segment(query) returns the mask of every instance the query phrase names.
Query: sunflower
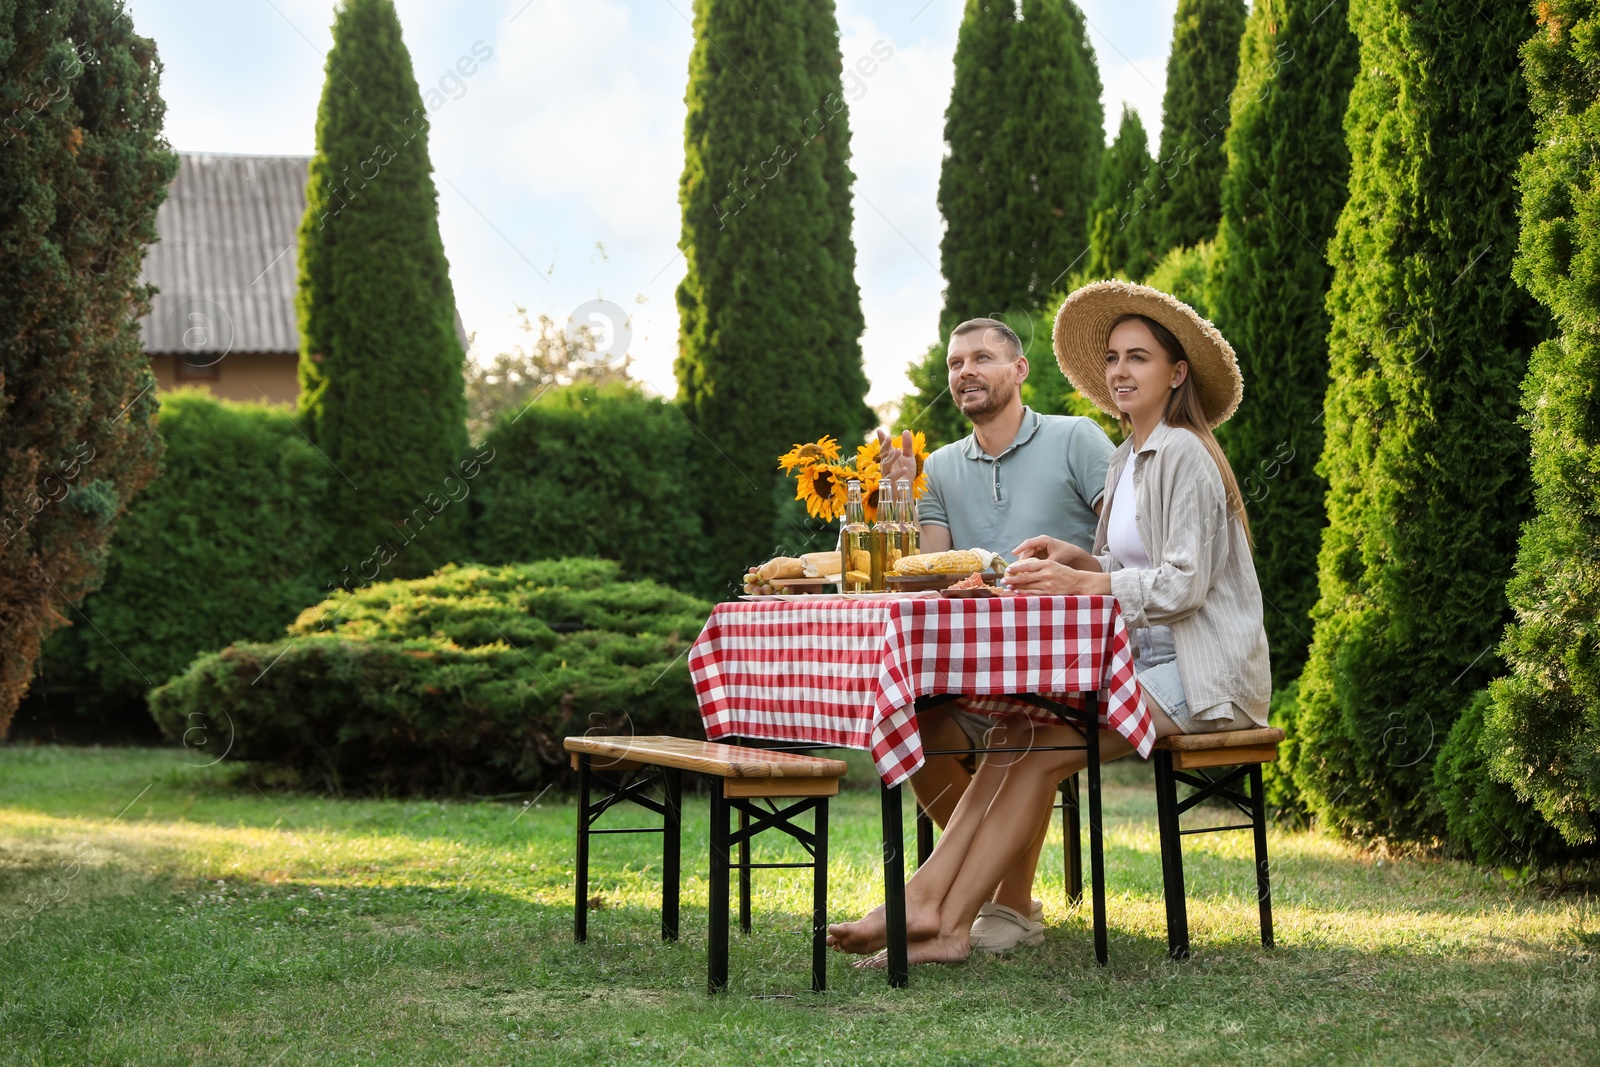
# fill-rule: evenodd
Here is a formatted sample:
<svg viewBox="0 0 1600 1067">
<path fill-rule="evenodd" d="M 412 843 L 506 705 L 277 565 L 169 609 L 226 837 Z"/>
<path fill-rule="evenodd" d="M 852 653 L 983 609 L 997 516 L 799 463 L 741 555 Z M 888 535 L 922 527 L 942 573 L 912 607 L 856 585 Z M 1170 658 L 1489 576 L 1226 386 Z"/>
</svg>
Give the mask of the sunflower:
<svg viewBox="0 0 1600 1067">
<path fill-rule="evenodd" d="M 844 512 L 847 496 L 847 481 L 857 475 L 847 467 L 834 464 L 812 464 L 802 468 L 798 476 L 798 485 L 795 499 L 805 501 L 810 516 L 825 521 L 832 521 Z"/>
<path fill-rule="evenodd" d="M 807 467 L 837 462 L 840 456 L 839 443 L 830 436 L 825 435 L 816 442 L 794 445 L 791 450 L 779 458 L 779 467 L 787 473 L 798 467 Z"/>
<path fill-rule="evenodd" d="M 912 451 L 915 456 L 915 468 L 916 472 L 913 487 L 913 497 L 920 499 L 927 490 L 928 479 L 924 472 L 925 463 L 930 455 L 926 448 L 926 441 L 925 432 L 913 432 L 912 443 Z"/>
</svg>

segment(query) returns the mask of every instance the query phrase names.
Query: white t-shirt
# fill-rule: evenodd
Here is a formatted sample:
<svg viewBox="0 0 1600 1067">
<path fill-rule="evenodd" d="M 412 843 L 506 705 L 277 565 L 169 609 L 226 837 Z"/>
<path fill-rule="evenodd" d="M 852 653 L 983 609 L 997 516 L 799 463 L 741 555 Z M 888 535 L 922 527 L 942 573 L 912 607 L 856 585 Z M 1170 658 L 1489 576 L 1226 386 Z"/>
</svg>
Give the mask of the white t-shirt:
<svg viewBox="0 0 1600 1067">
<path fill-rule="evenodd" d="M 1107 526 L 1107 548 L 1122 567 L 1133 569 L 1149 569 L 1153 566 L 1138 533 L 1135 522 L 1137 503 L 1133 474 L 1136 456 L 1130 456 L 1122 470 L 1120 478 L 1112 497 L 1111 508 Z"/>
</svg>

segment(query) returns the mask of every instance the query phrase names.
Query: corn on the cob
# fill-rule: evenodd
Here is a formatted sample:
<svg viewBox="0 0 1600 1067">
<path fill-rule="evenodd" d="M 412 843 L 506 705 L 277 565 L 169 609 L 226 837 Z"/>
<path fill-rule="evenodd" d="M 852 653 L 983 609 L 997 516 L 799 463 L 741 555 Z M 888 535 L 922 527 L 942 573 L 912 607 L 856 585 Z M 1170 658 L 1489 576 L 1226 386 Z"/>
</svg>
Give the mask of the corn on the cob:
<svg viewBox="0 0 1600 1067">
<path fill-rule="evenodd" d="M 921 575 L 968 574 L 984 569 L 985 562 L 978 552 L 971 550 L 953 550 L 947 551 L 905 556 L 896 563 L 893 573 L 900 575 Z"/>
</svg>

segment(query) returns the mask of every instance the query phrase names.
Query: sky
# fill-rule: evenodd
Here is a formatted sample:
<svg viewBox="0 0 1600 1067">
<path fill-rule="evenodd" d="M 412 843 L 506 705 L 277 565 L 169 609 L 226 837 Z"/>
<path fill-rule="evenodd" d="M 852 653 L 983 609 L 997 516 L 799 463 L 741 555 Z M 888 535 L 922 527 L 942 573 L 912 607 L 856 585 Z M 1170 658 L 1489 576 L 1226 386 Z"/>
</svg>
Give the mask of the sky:
<svg viewBox="0 0 1600 1067">
<path fill-rule="evenodd" d="M 672 396 L 678 324 L 674 294 L 686 266 L 678 250 L 685 91 L 692 40 L 692 0 L 396 0 L 419 86 L 432 105 L 430 147 L 440 206 L 440 226 L 460 314 L 474 342 L 469 355 L 483 361 L 523 340 L 515 308 L 565 324 L 574 318 L 600 330 L 604 343 L 626 342 L 635 377 Z M 872 404 L 896 399 L 908 390 L 904 369 L 936 340 L 943 281 L 937 266 L 943 225 L 935 200 L 962 0 L 837 0 L 845 68 L 862 56 L 891 52 L 870 77 L 850 87 L 857 265 L 866 329 L 862 341 Z M 275 155 L 312 153 L 334 0 L 127 0 L 137 31 L 156 40 L 162 60 L 167 138 L 178 151 Z M 1100 69 L 1109 140 L 1125 101 L 1139 111 L 1152 140 L 1159 136 L 1161 99 L 1176 0 L 1080 0 Z M 627 314 L 623 336 L 587 314 L 598 300 L 609 315 Z"/>
</svg>

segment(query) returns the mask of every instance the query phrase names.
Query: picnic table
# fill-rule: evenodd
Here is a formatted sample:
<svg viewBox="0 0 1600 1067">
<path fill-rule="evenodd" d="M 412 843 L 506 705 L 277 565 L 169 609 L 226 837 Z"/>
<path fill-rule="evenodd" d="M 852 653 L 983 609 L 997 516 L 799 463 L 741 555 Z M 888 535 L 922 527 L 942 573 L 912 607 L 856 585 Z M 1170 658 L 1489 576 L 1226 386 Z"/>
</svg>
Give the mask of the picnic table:
<svg viewBox="0 0 1600 1067">
<path fill-rule="evenodd" d="M 966 599 L 883 595 L 846 597 L 818 596 L 718 604 L 689 654 L 689 667 L 708 740 L 745 739 L 812 747 L 837 747 L 869 751 L 880 774 L 889 983 L 907 985 L 901 785 L 925 762 L 916 711 L 958 698 L 968 710 L 993 715 L 1023 714 L 1037 721 L 1116 729 L 1147 759 L 1156 737 L 1134 673 L 1131 646 L 1116 600 L 1108 596 L 1018 596 Z M 1098 729 L 1085 729 L 1095 951 L 1100 963 L 1107 961 Z"/>
</svg>

